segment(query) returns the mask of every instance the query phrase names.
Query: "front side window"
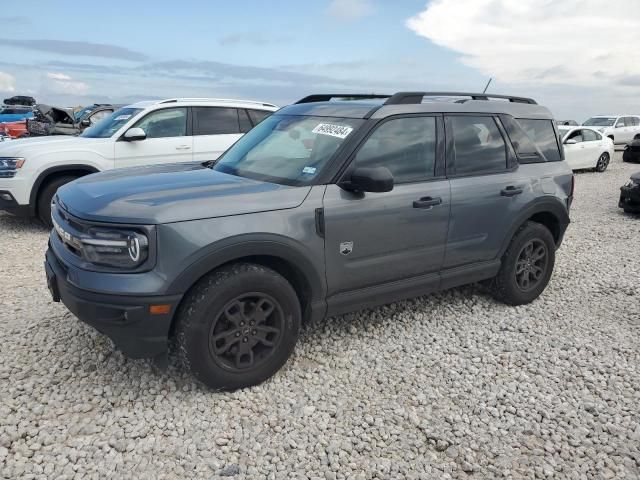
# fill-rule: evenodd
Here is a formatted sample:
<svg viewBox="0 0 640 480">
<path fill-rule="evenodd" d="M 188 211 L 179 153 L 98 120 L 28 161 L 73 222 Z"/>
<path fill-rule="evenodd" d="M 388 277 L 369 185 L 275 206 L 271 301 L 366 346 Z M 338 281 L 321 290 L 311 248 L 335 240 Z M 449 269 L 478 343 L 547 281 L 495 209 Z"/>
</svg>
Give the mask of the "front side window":
<svg viewBox="0 0 640 480">
<path fill-rule="evenodd" d="M 533 140 L 548 161 L 559 161 L 561 158 L 559 147 L 554 129 L 553 122 L 550 120 L 528 119 L 519 118 L 518 121 L 527 135 Z"/>
<path fill-rule="evenodd" d="M 236 134 L 242 133 L 239 126 L 238 112 L 236 108 L 213 107 L 193 107 L 194 119 L 194 135 L 209 135 Z"/>
<path fill-rule="evenodd" d="M 306 116 L 274 115 L 268 117 L 246 134 L 227 151 L 211 168 L 225 173 L 254 179 L 293 186 L 310 185 L 325 167 L 338 148 L 364 121 L 360 119 Z"/>
<path fill-rule="evenodd" d="M 494 118 L 486 116 L 450 116 L 449 119 L 453 134 L 455 157 L 455 173 L 464 175 L 490 173 L 505 170 L 507 165 L 506 146 L 503 138 L 498 128 Z"/>
<path fill-rule="evenodd" d="M 569 140 L 573 140 L 577 143 L 583 142 L 584 140 L 583 135 L 583 131 L 585 130 L 579 129 L 575 129 L 565 140 L 565 142 Z"/>
<path fill-rule="evenodd" d="M 434 117 L 406 117 L 387 121 L 377 127 L 358 152 L 355 158 L 355 167 L 387 167 L 393 175 L 395 183 L 401 183 L 416 182 L 434 177 L 436 150 L 436 125 Z"/>
<path fill-rule="evenodd" d="M 134 126 L 141 128 L 145 131 L 147 138 L 181 137 L 186 135 L 187 115 L 187 108 L 169 108 L 152 111 Z"/>
<path fill-rule="evenodd" d="M 85 129 L 81 136 L 87 138 L 108 138 L 115 134 L 117 131 L 133 118 L 139 115 L 143 110 L 139 108 L 134 108 L 126 107 L 118 110 L 89 128 Z"/>
</svg>

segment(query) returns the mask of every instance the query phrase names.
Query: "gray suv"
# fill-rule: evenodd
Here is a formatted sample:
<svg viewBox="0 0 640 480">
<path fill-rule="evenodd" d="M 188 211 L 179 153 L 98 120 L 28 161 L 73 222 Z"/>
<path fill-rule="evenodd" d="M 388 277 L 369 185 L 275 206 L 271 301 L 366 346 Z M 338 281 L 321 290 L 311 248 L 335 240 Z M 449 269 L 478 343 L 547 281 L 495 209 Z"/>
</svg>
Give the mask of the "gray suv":
<svg viewBox="0 0 640 480">
<path fill-rule="evenodd" d="M 404 92 L 391 95 L 312 95 L 275 113 L 250 131 L 215 162 L 153 166 L 109 171 L 83 177 L 59 189 L 52 208 L 53 225 L 45 263 L 48 285 L 55 301 L 62 301 L 77 317 L 109 336 L 121 351 L 132 358 L 151 357 L 166 365 L 168 346 L 173 343 L 182 364 L 205 384 L 216 389 L 234 389 L 261 383 L 281 368 L 294 349 L 301 323 L 483 280 L 497 299 L 513 306 L 531 302 L 543 292 L 552 274 L 556 252 L 568 224 L 574 184 L 572 172 L 565 162 L 551 113 L 530 98 L 445 92 Z"/>
</svg>

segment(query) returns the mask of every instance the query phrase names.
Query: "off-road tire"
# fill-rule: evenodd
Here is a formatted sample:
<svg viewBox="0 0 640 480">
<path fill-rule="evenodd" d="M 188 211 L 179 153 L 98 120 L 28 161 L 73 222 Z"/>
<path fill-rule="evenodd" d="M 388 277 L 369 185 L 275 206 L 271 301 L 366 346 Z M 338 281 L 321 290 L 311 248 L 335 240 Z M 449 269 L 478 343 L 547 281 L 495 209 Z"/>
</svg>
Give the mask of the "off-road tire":
<svg viewBox="0 0 640 480">
<path fill-rule="evenodd" d="M 39 220 L 48 228 L 52 228 L 51 211 L 51 203 L 54 196 L 58 189 L 64 185 L 78 178 L 77 176 L 59 176 L 47 182 L 40 190 L 37 200 L 37 212 Z"/>
<path fill-rule="evenodd" d="M 175 336 L 176 353 L 183 368 L 213 390 L 233 390 L 259 384 L 269 378 L 282 367 L 293 352 L 298 337 L 301 321 L 301 306 L 295 291 L 288 281 L 275 271 L 261 265 L 246 263 L 238 263 L 221 268 L 206 275 L 188 293 L 178 309 Z M 281 328 L 271 352 L 256 365 L 242 370 L 226 364 L 227 360 L 216 354 L 213 340 L 217 322 L 223 321 L 230 325 L 227 312 L 232 309 L 228 306 L 244 295 L 250 296 L 258 293 L 272 300 L 276 306 L 274 312 L 281 312 Z M 240 342 L 245 336 L 244 330 L 236 341 L 234 333 L 228 336 L 231 340 L 226 355 L 230 355 L 242 346 Z M 257 348 L 266 348 L 260 341 Z M 236 312 L 235 318 L 245 318 L 244 313 L 238 317 Z M 223 347 L 228 343 L 225 337 Z M 250 360 L 255 361 L 253 353 Z"/>
<path fill-rule="evenodd" d="M 543 225 L 532 221 L 528 221 L 518 229 L 512 238 L 510 243 L 502 258 L 502 262 L 500 270 L 489 286 L 494 298 L 508 305 L 520 305 L 529 303 L 536 299 L 545 289 L 552 274 L 555 261 L 555 243 L 551 232 Z M 520 287 L 516 278 L 516 266 L 523 250 L 531 241 L 546 248 L 546 264 L 544 270 L 535 286 L 526 291 Z"/>
</svg>

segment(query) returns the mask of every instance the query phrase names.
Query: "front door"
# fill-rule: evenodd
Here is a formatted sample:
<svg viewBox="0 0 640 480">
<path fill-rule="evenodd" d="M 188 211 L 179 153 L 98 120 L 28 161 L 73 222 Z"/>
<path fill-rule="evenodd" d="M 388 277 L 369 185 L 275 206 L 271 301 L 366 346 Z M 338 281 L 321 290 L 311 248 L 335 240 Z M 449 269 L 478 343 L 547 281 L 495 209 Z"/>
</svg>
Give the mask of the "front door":
<svg viewBox="0 0 640 480">
<path fill-rule="evenodd" d="M 583 140 L 582 129 L 574 129 L 564 140 L 564 146 L 565 159 L 572 170 L 575 170 L 585 168 L 586 163 L 585 156 L 585 144 Z"/>
<path fill-rule="evenodd" d="M 115 168 L 121 168 L 133 166 L 166 163 L 187 162 L 193 160 L 193 137 L 188 134 L 187 125 L 188 109 L 184 107 L 178 108 L 168 108 L 152 111 L 133 126 L 141 128 L 146 132 L 146 139 L 126 142 L 123 137 L 115 143 Z"/>
<path fill-rule="evenodd" d="M 323 202 L 325 226 L 325 260 L 329 296 L 432 273 L 436 280 L 443 261 L 449 217 L 450 194 L 448 181 L 442 177 L 436 177 L 437 163 L 442 162 L 444 149 L 442 118 L 437 116 L 413 116 L 389 119 L 378 125 L 354 156 L 349 168 L 386 166 L 393 175 L 395 184 L 392 191 L 384 193 L 351 193 L 335 185 L 328 185 Z"/>
</svg>

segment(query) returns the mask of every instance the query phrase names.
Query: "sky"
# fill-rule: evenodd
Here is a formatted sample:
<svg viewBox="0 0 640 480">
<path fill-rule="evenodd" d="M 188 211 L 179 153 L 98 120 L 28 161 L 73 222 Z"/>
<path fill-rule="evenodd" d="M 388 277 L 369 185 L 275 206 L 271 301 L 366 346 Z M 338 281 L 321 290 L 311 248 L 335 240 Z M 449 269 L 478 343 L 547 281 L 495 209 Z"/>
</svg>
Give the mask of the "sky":
<svg viewBox="0 0 640 480">
<path fill-rule="evenodd" d="M 31 0 L 25 5 L 0 12 L 0 99 L 15 94 L 33 95 L 39 102 L 65 106 L 85 105 L 96 102 L 130 103 L 140 100 L 180 97 L 238 98 L 267 101 L 283 106 L 311 93 L 391 93 L 404 90 L 481 91 L 491 77 L 489 92 L 532 97 L 551 109 L 557 119 L 583 120 L 594 114 L 640 113 L 640 0 L 609 0 L 603 9 L 603 0 L 301 0 L 172 1 L 136 2 L 117 0 L 106 2 L 52 2 L 48 0 Z"/>
</svg>

